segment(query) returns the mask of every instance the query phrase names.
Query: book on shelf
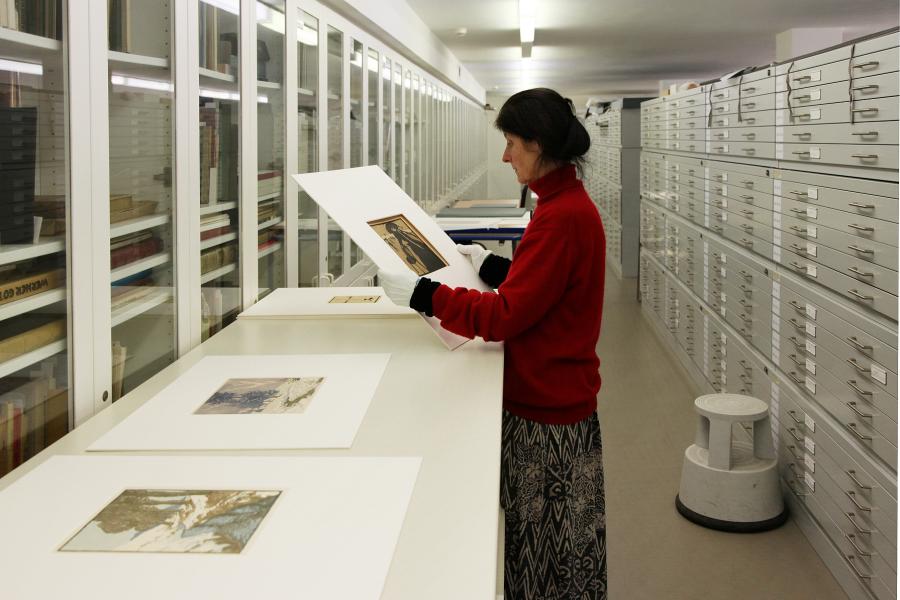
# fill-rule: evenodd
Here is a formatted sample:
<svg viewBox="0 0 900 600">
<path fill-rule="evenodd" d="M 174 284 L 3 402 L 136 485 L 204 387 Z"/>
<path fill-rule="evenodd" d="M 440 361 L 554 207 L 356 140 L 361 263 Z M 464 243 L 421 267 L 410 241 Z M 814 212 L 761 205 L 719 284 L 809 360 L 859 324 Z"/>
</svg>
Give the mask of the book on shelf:
<svg viewBox="0 0 900 600">
<path fill-rule="evenodd" d="M 131 195 L 119 194 L 111 196 L 110 205 L 110 223 L 113 224 L 133 219 L 155 214 L 157 210 L 158 202 L 145 200 L 134 200 Z"/>
<path fill-rule="evenodd" d="M 201 242 L 210 239 L 222 236 L 233 232 L 229 224 L 224 226 L 220 227 L 201 232 L 200 236 Z"/>
<path fill-rule="evenodd" d="M 212 213 L 201 216 L 200 225 L 201 229 L 207 229 L 228 226 L 231 224 L 230 215 L 226 212 L 222 212 L 218 213 Z"/>
<path fill-rule="evenodd" d="M 218 137 L 219 111 L 214 102 L 200 108 L 200 200 L 200 204 L 216 204 L 218 195 L 218 180 L 219 150 Z"/>
<path fill-rule="evenodd" d="M 280 171 L 273 171 L 260 171 L 258 175 L 258 197 L 268 196 L 274 194 L 280 194 L 283 190 L 283 178 Z"/>
<path fill-rule="evenodd" d="M 0 139 L 0 244 L 26 244 L 34 242 L 34 194 L 36 179 L 37 141 L 37 107 L 1 106 L 0 111 L 0 131 L 4 132 Z M 17 102 L 11 97 L 8 102 Z"/>
<path fill-rule="evenodd" d="M 110 264 L 112 269 L 118 268 L 161 252 L 163 248 L 163 241 L 146 230 L 132 234 L 119 237 L 110 244 L 111 250 Z"/>
<path fill-rule="evenodd" d="M 0 362 L 7 362 L 66 337 L 66 320 L 52 315 L 32 312 L 21 315 L 14 319 L 8 319 L 2 322 L 0 329 Z"/>
<path fill-rule="evenodd" d="M 109 49 L 114 51 L 125 52 L 129 52 L 131 48 L 132 33 L 131 28 L 131 6 L 132 0 L 107 0 L 108 8 L 108 15 Z"/>
<path fill-rule="evenodd" d="M 49 267 L 46 263 L 37 265 L 29 262 L 16 264 L 14 269 L 0 273 L 0 305 L 28 298 L 62 286 L 65 282 L 65 269 Z"/>
<path fill-rule="evenodd" d="M 237 248 L 234 243 L 230 243 L 205 250 L 201 254 L 201 273 L 206 274 L 235 262 L 237 254 Z"/>
<path fill-rule="evenodd" d="M 0 27 L 12 29 L 35 35 L 59 40 L 62 30 L 62 11 L 61 0 L 0 0 Z"/>
<path fill-rule="evenodd" d="M 127 357 L 127 348 L 118 341 L 113 341 L 111 350 L 112 356 L 112 380 L 111 399 L 113 403 L 123 395 L 124 383 L 125 369 Z"/>
</svg>

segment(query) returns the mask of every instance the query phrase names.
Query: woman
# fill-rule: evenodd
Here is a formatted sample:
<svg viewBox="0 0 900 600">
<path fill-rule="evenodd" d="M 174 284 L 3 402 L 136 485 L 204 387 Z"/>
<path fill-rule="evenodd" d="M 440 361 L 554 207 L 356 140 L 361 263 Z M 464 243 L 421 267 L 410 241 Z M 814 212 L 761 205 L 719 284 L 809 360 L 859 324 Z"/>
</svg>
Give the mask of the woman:
<svg viewBox="0 0 900 600">
<path fill-rule="evenodd" d="M 506 101 L 494 123 L 508 140 L 502 161 L 510 163 L 520 181 L 538 195 L 536 209 L 511 262 L 477 246 L 459 246 L 486 283 L 498 289 L 496 293 L 452 288 L 408 273 L 379 272 L 379 281 L 392 300 L 440 319 L 443 327 L 460 335 L 505 342 L 501 493 L 501 504 L 505 510 L 505 599 L 510 600 L 581 600 L 606 599 L 605 511 L 601 440 L 595 400 L 601 384 L 596 346 L 599 336 L 604 287 L 605 236 L 599 214 L 576 174 L 591 143 L 585 129 L 577 119 L 571 102 L 552 90 L 540 88 L 520 92 Z"/>
</svg>

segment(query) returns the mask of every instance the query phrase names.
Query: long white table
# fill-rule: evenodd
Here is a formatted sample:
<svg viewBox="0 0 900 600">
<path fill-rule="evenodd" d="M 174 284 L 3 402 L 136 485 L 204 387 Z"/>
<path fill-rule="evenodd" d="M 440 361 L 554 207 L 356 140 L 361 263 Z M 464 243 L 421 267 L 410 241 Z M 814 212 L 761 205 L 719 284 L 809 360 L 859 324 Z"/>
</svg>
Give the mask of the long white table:
<svg viewBox="0 0 900 600">
<path fill-rule="evenodd" d="M 388 352 L 393 355 L 351 449 L 241 452 L 246 455 L 369 456 L 419 456 L 424 458 L 382 595 L 382 600 L 486 600 L 495 598 L 497 551 L 503 353 L 501 345 L 473 341 L 450 353 L 422 319 L 239 320 L 73 431 L 14 472 L 0 480 L 0 491 L 54 454 L 81 454 L 86 447 L 206 355 L 243 354 L 339 353 Z M 191 454 L 228 455 L 236 451 L 205 451 Z M 327 556 L 323 560 L 340 560 L 340 556 Z M 297 583 L 297 593 L 302 596 L 302 582 Z"/>
</svg>

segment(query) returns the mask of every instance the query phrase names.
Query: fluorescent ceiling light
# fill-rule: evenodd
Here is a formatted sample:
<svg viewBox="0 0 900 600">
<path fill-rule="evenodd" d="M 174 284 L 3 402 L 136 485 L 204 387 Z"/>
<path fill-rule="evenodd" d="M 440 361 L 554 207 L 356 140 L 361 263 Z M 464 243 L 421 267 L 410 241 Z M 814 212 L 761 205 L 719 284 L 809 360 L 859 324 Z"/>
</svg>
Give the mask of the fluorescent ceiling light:
<svg viewBox="0 0 900 600">
<path fill-rule="evenodd" d="M 15 61 L 4 59 L 0 59 L 0 71 L 4 71 L 15 72 L 23 74 L 43 75 L 43 69 L 41 64 Z"/>
<path fill-rule="evenodd" d="M 124 86 L 134 88 L 151 90 L 155 91 L 172 92 L 174 88 L 170 82 L 166 81 L 138 78 L 113 74 L 110 78 L 110 82 L 114 85 Z"/>
<path fill-rule="evenodd" d="M 530 44 L 534 42 L 535 34 L 536 4 L 536 0 L 519 0 L 520 41 L 524 44 Z"/>
</svg>

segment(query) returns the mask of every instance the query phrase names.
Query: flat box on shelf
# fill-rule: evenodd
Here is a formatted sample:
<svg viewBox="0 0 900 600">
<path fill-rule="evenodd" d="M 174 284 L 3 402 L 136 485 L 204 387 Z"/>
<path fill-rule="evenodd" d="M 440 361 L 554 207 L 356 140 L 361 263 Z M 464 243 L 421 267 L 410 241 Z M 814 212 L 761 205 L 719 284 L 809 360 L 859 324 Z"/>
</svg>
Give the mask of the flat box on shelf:
<svg viewBox="0 0 900 600">
<path fill-rule="evenodd" d="M 16 358 L 58 340 L 63 339 L 66 335 L 66 321 L 47 316 L 35 315 L 26 315 L 12 321 L 8 327 L 5 339 L 0 340 L 0 362 L 5 362 Z"/>
<path fill-rule="evenodd" d="M 0 276 L 0 305 L 30 297 L 61 286 L 65 281 L 65 272 L 62 268 L 32 274 L 20 275 L 13 279 L 5 280 Z"/>
</svg>

